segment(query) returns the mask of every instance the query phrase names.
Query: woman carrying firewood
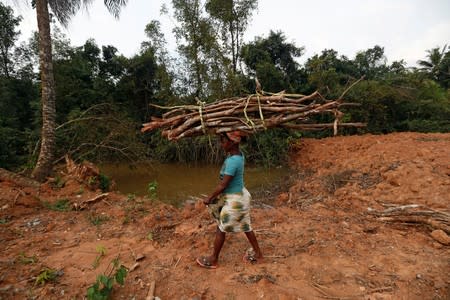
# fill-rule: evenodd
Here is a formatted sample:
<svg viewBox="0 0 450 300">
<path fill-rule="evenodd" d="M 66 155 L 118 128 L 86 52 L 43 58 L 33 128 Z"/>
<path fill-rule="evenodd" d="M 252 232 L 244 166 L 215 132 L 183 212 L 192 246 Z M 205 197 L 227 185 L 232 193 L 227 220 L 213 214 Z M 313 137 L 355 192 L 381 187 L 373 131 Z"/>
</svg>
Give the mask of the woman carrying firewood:
<svg viewBox="0 0 450 300">
<path fill-rule="evenodd" d="M 210 268 L 217 268 L 219 255 L 225 240 L 225 236 L 227 232 L 244 232 L 254 251 L 247 251 L 244 255 L 244 261 L 255 263 L 262 259 L 263 257 L 256 238 L 251 226 L 250 215 L 250 204 L 251 196 L 244 185 L 244 167 L 245 159 L 239 147 L 243 134 L 239 130 L 220 135 L 220 142 L 223 149 L 228 155 L 224 162 L 220 172 L 220 182 L 212 194 L 207 198 L 202 201 L 207 207 L 218 224 L 215 237 L 213 252 L 211 256 L 200 256 L 196 261 L 201 267 Z"/>
</svg>

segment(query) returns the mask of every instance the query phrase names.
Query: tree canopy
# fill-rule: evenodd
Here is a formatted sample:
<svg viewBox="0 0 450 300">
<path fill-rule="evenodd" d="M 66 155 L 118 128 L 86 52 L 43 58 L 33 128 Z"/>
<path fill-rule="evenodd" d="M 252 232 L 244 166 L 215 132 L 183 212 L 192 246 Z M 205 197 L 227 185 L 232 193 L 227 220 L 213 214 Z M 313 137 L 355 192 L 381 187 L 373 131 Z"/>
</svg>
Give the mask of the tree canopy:
<svg viewBox="0 0 450 300">
<path fill-rule="evenodd" d="M 403 60 L 389 63 L 381 44 L 361 50 L 352 57 L 347 57 L 332 49 L 326 49 L 298 63 L 304 54 L 305 46 L 298 46 L 281 31 L 269 31 L 266 36 L 258 36 L 248 42 L 244 42 L 243 35 L 257 6 L 257 0 L 227 1 L 173 0 L 171 12 L 176 23 L 177 53 L 169 53 L 159 20 L 151 20 L 143 30 L 145 37 L 138 53 L 130 57 L 122 56 L 114 45 L 99 45 L 92 39 L 85 41 L 83 45 L 74 45 L 58 28 L 57 23 L 52 23 L 53 72 L 55 81 L 55 152 L 52 165 L 69 153 L 75 160 L 112 161 L 131 161 L 151 158 L 166 161 L 213 160 L 218 157 L 209 153 L 210 142 L 207 137 L 173 143 L 168 143 L 156 133 L 143 135 L 139 133 L 140 124 L 164 112 L 151 104 L 162 106 L 184 105 L 201 101 L 209 102 L 229 97 L 255 93 L 255 76 L 264 90 L 270 92 L 310 93 L 317 90 L 329 99 L 336 99 L 361 77 L 365 78 L 346 93 L 345 100 L 356 105 L 347 108 L 343 117 L 345 122 L 366 122 L 368 127 L 361 129 L 341 129 L 341 134 L 369 133 L 384 133 L 397 131 L 450 132 L 450 101 L 449 84 L 450 52 L 446 46 L 424 50 L 424 60 L 418 60 L 418 68 L 408 68 Z M 11 169 L 32 169 L 36 163 L 38 144 L 42 136 L 40 125 L 43 117 L 40 104 L 42 100 L 39 90 L 42 86 L 36 66 L 38 59 L 38 40 L 35 35 L 27 42 L 18 43 L 20 16 L 15 16 L 11 8 L 0 3 L 1 42 L 0 89 L 0 167 Z M 250 137 L 247 145 L 248 159 L 270 165 L 279 163 L 291 140 L 300 136 L 327 136 L 330 132 L 301 132 L 284 129 L 269 131 Z M 68 2 L 66 12 L 54 12 L 63 25 L 84 2 Z M 126 1 L 118 1 L 116 6 L 108 1 L 114 15 Z"/>
</svg>

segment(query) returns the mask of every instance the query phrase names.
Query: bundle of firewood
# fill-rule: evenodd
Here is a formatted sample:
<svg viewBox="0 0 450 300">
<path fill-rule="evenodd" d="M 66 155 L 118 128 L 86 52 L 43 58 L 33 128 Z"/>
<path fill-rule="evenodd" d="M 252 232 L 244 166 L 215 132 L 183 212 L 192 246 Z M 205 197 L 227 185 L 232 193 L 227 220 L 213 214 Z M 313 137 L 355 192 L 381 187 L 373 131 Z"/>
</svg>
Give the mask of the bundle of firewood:
<svg viewBox="0 0 450 300">
<path fill-rule="evenodd" d="M 207 104 L 197 100 L 197 105 L 186 105 L 170 107 L 153 106 L 170 111 L 163 114 L 162 118 L 152 117 L 151 122 L 143 124 L 142 132 L 158 129 L 162 129 L 162 135 L 171 140 L 177 140 L 181 138 L 210 134 L 218 134 L 236 130 L 252 133 L 276 127 L 281 127 L 302 130 L 320 130 L 326 128 L 333 128 L 336 135 L 338 127 L 364 127 L 363 123 L 340 123 L 343 113 L 338 110 L 341 106 L 346 105 L 342 99 L 334 100 L 327 100 L 317 92 L 310 95 L 260 92 L 250 96 L 225 99 Z M 330 114 L 335 117 L 333 123 L 313 123 L 312 117 L 321 114 Z"/>
</svg>

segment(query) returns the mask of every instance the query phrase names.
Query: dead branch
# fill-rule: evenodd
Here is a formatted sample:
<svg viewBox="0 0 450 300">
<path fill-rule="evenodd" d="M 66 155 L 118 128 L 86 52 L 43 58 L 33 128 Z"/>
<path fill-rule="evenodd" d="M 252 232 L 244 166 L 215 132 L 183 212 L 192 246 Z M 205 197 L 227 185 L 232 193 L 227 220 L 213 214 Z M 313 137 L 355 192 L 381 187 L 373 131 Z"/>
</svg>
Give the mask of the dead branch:
<svg viewBox="0 0 450 300">
<path fill-rule="evenodd" d="M 433 210 L 429 208 L 419 205 L 415 204 L 408 204 L 399 206 L 389 205 L 389 207 L 383 211 L 372 211 L 368 213 L 376 216 L 378 221 L 387 222 L 394 222 L 418 224 L 422 224 L 427 225 L 435 229 L 440 229 L 444 231 L 448 234 L 450 233 L 450 213 L 445 211 L 441 211 Z"/>
<path fill-rule="evenodd" d="M 108 196 L 110 194 L 108 193 L 105 193 L 98 195 L 93 198 L 86 200 L 80 203 L 81 204 L 74 203 L 74 209 L 77 210 L 82 210 L 88 206 L 88 205 L 100 200 Z"/>
</svg>

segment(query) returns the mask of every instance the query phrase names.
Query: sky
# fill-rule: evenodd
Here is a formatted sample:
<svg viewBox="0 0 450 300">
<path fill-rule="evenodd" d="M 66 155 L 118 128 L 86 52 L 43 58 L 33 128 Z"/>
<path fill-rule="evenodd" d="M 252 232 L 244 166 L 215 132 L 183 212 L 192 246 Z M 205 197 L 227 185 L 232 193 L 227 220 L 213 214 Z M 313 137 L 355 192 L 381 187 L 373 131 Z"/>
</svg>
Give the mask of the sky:
<svg viewBox="0 0 450 300">
<path fill-rule="evenodd" d="M 271 30 L 283 32 L 287 41 L 305 49 L 304 55 L 299 59 L 300 63 L 325 49 L 334 49 L 340 55 L 344 55 L 351 59 L 355 57 L 357 52 L 366 50 L 376 45 L 383 46 L 388 62 L 404 59 L 408 66 L 415 66 L 417 61 L 426 59 L 426 50 L 450 44 L 450 0 L 281 0 L 259 0 L 257 9 L 254 13 L 244 36 L 244 42 L 253 41 L 257 36 L 266 38 Z M 73 46 L 81 46 L 89 38 L 94 38 L 98 45 L 113 45 L 125 56 L 130 57 L 138 52 L 141 42 L 145 40 L 144 28 L 152 20 L 160 20 L 171 53 L 175 51 L 176 43 L 172 32 L 175 22 L 169 16 L 160 14 L 161 5 L 165 3 L 170 10 L 171 0 L 129 0 L 127 5 L 122 11 L 119 19 L 115 19 L 104 6 L 103 1 L 94 1 L 88 10 L 82 9 L 71 21 L 68 27 L 62 30 L 71 41 Z M 16 15 L 20 14 L 23 18 L 20 28 L 22 41 L 28 39 L 33 31 L 37 29 L 35 12 L 24 1 L 10 0 L 0 0 L 14 8 Z"/>
</svg>

